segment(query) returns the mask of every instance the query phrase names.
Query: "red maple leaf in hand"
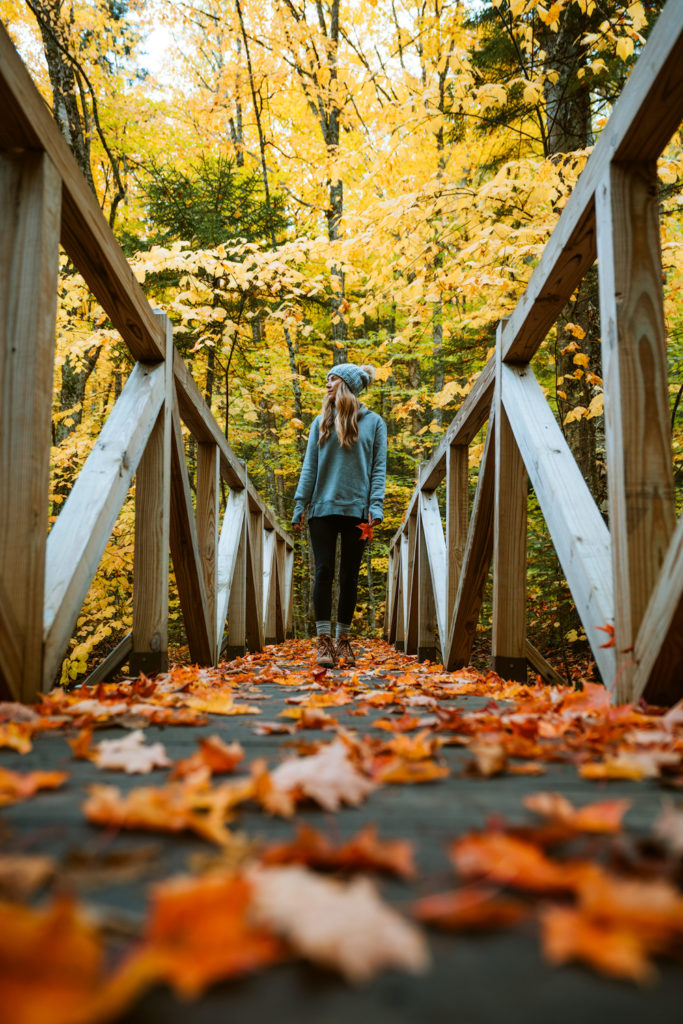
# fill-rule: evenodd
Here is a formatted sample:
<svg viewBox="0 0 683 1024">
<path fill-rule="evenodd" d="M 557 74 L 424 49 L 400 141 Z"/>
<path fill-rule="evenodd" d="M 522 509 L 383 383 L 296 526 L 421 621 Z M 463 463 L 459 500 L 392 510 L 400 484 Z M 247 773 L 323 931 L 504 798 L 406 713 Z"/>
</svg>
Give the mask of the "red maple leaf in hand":
<svg viewBox="0 0 683 1024">
<path fill-rule="evenodd" d="M 370 541 L 372 540 L 374 535 L 373 526 L 371 522 L 365 523 L 359 523 L 358 527 L 361 532 L 361 538 Z"/>
<path fill-rule="evenodd" d="M 607 633 L 609 638 L 604 644 L 600 645 L 600 648 L 609 648 L 615 646 L 614 625 L 607 624 L 603 626 L 596 626 L 595 628 Z"/>
</svg>

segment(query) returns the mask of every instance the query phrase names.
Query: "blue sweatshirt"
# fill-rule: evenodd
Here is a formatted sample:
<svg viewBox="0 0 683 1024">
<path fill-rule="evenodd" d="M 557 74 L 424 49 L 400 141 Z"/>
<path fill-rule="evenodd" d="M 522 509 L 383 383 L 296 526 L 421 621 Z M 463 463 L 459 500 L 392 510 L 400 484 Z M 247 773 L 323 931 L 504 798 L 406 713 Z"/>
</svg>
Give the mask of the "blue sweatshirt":
<svg viewBox="0 0 683 1024">
<path fill-rule="evenodd" d="M 380 416 L 361 405 L 358 412 L 358 440 L 349 449 L 341 447 L 335 431 L 319 446 L 321 415 L 316 416 L 311 426 L 306 453 L 295 497 L 295 504 L 292 522 L 298 524 L 307 505 L 309 518 L 333 515 L 353 516 L 365 521 L 369 516 L 377 520 L 382 520 L 386 472 L 387 428 Z"/>
</svg>

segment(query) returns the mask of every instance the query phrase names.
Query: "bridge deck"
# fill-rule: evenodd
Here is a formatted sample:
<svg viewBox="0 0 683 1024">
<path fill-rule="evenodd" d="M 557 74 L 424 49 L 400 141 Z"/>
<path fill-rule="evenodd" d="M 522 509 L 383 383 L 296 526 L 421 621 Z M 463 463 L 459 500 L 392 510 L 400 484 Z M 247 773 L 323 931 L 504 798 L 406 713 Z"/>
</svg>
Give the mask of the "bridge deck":
<svg viewBox="0 0 683 1024">
<path fill-rule="evenodd" d="M 522 802 L 530 793 L 553 790 L 579 805 L 620 796 L 632 801 L 621 836 L 580 838 L 573 848 L 604 862 L 641 858 L 662 803 L 661 778 L 593 782 L 579 777 L 576 761 L 600 759 L 595 730 L 608 714 L 555 690 L 556 715 L 573 714 L 574 750 L 563 740 L 537 740 L 538 721 L 556 721 L 555 715 L 531 711 L 534 696 L 524 697 L 531 717 L 495 737 L 488 719 L 488 742 L 495 748 L 502 735 L 532 738 L 542 752 L 533 756 L 543 775 L 503 773 L 485 778 L 472 771 L 474 722 L 467 714 L 487 707 L 494 717 L 513 708 L 502 700 L 494 707 L 482 693 L 456 691 L 484 689 L 476 673 L 441 673 L 378 642 L 370 642 L 356 670 L 338 670 L 321 681 L 327 689 L 345 686 L 353 701 L 323 710 L 361 737 L 390 740 L 392 734 L 375 726 L 378 719 L 398 720 L 405 712 L 425 720 L 430 733 L 452 741 L 440 748 L 436 760 L 450 769 L 448 777 L 423 784 L 382 784 L 363 804 L 331 814 L 311 804 L 301 804 L 293 820 L 269 816 L 251 802 L 239 808 L 233 828 L 267 844 L 292 838 L 297 824 L 310 823 L 337 842 L 373 822 L 381 837 L 413 840 L 418 871 L 415 881 L 379 880 L 383 896 L 407 913 L 414 898 L 459 886 L 448 858 L 448 844 L 468 831 L 485 829 L 493 817 L 517 825 L 539 822 Z M 120 1020 L 121 1024 L 156 1021 L 207 1024 L 230 1019 L 318 1024 L 461 1021 L 473 1024 L 503 1019 L 528 1024 L 574 1024 L 579 1011 L 583 1022 L 662 1020 L 676 1017 L 683 992 L 683 967 L 673 962 L 658 962 L 656 983 L 646 987 L 604 977 L 581 965 L 550 966 L 542 955 L 538 909 L 552 897 L 525 897 L 533 911 L 528 920 L 506 930 L 474 935 L 430 930 L 427 935 L 433 962 L 428 974 L 417 977 L 391 969 L 365 986 L 353 989 L 334 973 L 295 961 L 212 987 L 190 1008 L 161 986 L 146 992 Z M 74 760 L 64 739 L 75 736 L 74 726 L 36 734 L 29 753 L 0 749 L 0 767 L 16 770 L 53 769 L 68 771 L 67 785 L 2 809 L 2 853 L 49 853 L 58 863 L 55 887 L 69 887 L 107 923 L 109 943 L 115 952 L 132 942 L 144 922 L 146 895 L 152 883 L 197 866 L 196 855 L 213 856 L 218 849 L 190 833 L 118 832 L 86 823 L 81 806 L 92 782 L 118 785 L 124 790 L 165 783 L 167 771 L 132 776 L 101 770 L 88 760 Z M 331 728 L 298 730 L 291 735 L 255 735 L 253 728 L 266 720 L 297 726 L 294 718 L 278 717 L 292 698 L 311 696 L 311 663 L 301 661 L 302 646 L 293 642 L 214 670 L 202 670 L 204 681 L 224 692 L 233 684 L 235 699 L 259 708 L 260 714 L 212 715 L 202 726 L 148 726 L 145 740 L 163 742 L 172 761 L 194 753 L 199 736 L 217 735 L 244 745 L 246 764 L 265 757 L 270 765 L 297 752 L 285 743 L 328 741 L 336 736 Z M 457 708 L 466 716 L 454 732 L 434 733 L 433 715 Z M 121 729 L 110 726 L 96 730 L 94 739 L 122 737 Z M 197 681 L 177 698 L 187 704 L 200 685 Z M 384 690 L 395 698 L 385 706 L 374 693 Z M 656 729 L 657 719 L 641 719 L 643 729 Z M 509 765 L 525 765 L 529 758 L 514 758 Z M 672 749 L 682 750 L 680 731 Z M 495 692 L 515 697 L 511 687 Z M 554 748 L 559 759 L 545 759 Z"/>
</svg>

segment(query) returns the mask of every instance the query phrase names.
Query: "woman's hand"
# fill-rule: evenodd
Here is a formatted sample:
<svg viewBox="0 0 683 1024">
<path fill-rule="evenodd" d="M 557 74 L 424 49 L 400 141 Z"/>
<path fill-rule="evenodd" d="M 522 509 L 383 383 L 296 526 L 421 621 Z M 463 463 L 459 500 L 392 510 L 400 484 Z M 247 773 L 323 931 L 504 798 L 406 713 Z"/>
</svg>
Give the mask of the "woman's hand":
<svg viewBox="0 0 683 1024">
<path fill-rule="evenodd" d="M 301 533 L 303 533 L 306 524 L 305 519 L 306 521 L 306 513 L 304 512 L 301 516 L 298 522 L 292 524 L 295 530 Z"/>
</svg>

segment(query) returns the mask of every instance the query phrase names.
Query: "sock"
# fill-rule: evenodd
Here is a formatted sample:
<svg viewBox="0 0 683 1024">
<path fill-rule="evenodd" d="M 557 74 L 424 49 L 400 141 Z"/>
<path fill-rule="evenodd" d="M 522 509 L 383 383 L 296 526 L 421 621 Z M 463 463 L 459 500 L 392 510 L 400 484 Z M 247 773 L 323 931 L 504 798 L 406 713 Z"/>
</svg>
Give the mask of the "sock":
<svg viewBox="0 0 683 1024">
<path fill-rule="evenodd" d="M 325 635 L 330 636 L 331 632 L 331 624 L 329 620 L 322 620 L 315 623 L 317 636 Z"/>
<path fill-rule="evenodd" d="M 336 639 L 338 639 L 342 636 L 349 636 L 351 626 L 338 622 L 337 621 L 336 630 Z"/>
</svg>

